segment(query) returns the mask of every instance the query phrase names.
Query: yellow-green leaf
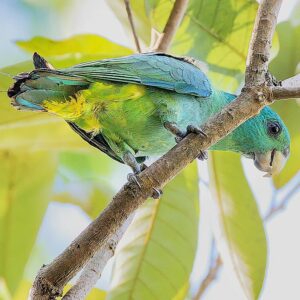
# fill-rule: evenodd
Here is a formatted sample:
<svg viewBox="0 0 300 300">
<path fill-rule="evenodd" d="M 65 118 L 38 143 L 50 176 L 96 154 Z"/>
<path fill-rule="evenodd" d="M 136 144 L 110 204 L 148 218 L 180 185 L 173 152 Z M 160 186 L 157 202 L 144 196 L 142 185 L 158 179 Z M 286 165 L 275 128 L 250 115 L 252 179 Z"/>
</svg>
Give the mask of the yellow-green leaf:
<svg viewBox="0 0 300 300">
<path fill-rule="evenodd" d="M 158 200 L 149 199 L 137 212 L 133 222 L 128 229 L 117 250 L 110 291 L 107 299 L 114 300 L 138 299 L 149 300 L 184 299 L 187 290 L 186 286 L 191 272 L 197 244 L 197 232 L 199 215 L 198 200 L 198 180 L 196 162 L 188 167 L 166 186 L 162 198 Z"/>
<path fill-rule="evenodd" d="M 280 48 L 279 55 L 270 63 L 270 70 L 275 77 L 279 79 L 285 79 L 295 75 L 297 66 L 299 65 L 300 59 L 300 49 L 298 41 L 300 38 L 300 27 L 291 22 L 282 22 L 277 27 L 277 31 L 279 36 Z M 282 102 L 278 101 L 272 106 L 282 118 L 287 126 L 291 136 L 291 155 L 283 171 L 272 179 L 276 187 L 277 188 L 281 188 L 291 179 L 297 174 L 300 169 L 300 162 L 299 158 L 300 148 L 300 125 L 299 121 L 300 111 L 300 106 L 293 100 Z"/>
<path fill-rule="evenodd" d="M 35 241 L 37 233 L 49 201 L 51 196 L 52 185 L 56 167 L 56 159 L 47 153 L 19 151 L 16 153 L 1 151 L 0 156 L 1 171 L 0 174 L 0 265 L 0 276 L 4 278 L 9 289 L 12 293 L 18 285 L 21 278 L 26 263 Z"/>
<path fill-rule="evenodd" d="M 7 298 L 7 300 L 24 300 L 28 299 L 28 294 L 29 296 L 30 289 L 32 286 L 32 282 L 25 280 L 23 280 L 18 287 L 18 288 L 13 298 Z M 106 292 L 98 289 L 99 288 L 93 288 L 86 298 L 84 299 L 89 300 L 105 300 L 106 294 Z M 71 287 L 72 286 L 68 284 L 65 288 L 64 291 L 64 295 Z"/>
<path fill-rule="evenodd" d="M 78 206 L 86 212 L 91 218 L 95 218 L 107 205 L 113 196 L 114 192 L 114 188 L 112 185 L 112 173 L 121 165 L 107 156 L 99 153 L 100 151 L 89 152 L 77 151 L 60 152 L 59 159 L 59 165 L 58 172 L 62 179 L 59 190 L 56 190 L 53 200 L 66 203 L 71 203 Z M 81 192 L 77 193 L 75 188 L 80 182 Z"/>
<path fill-rule="evenodd" d="M 210 155 L 209 162 L 211 186 L 217 214 L 219 234 L 216 235 L 218 246 L 223 260 L 226 265 L 232 268 L 244 292 L 248 299 L 258 299 L 263 284 L 265 273 L 267 254 L 267 247 L 265 234 L 263 224 L 253 195 L 245 178 L 239 155 L 231 153 L 221 152 L 214 152 Z"/>
<path fill-rule="evenodd" d="M 284 121 L 290 133 L 291 137 L 291 153 L 287 163 L 282 172 L 273 178 L 274 183 L 276 188 L 281 188 L 287 183 L 299 172 L 300 168 L 300 162 L 299 158 L 300 148 L 300 124 L 299 120 L 300 112 L 300 106 L 293 100 L 288 101 L 278 101 L 272 106 L 281 117 Z"/>
<path fill-rule="evenodd" d="M 40 55 L 49 57 L 50 56 L 56 56 L 69 54 L 86 55 L 84 54 L 96 55 L 100 55 L 103 57 L 111 57 L 127 55 L 131 54 L 132 50 L 128 49 L 127 47 L 121 46 L 112 42 L 107 39 L 97 35 L 91 34 L 83 34 L 79 35 L 76 35 L 66 39 L 62 40 L 53 40 L 48 38 L 37 36 L 28 41 L 17 41 L 17 45 L 28 52 L 38 52 Z"/>
</svg>

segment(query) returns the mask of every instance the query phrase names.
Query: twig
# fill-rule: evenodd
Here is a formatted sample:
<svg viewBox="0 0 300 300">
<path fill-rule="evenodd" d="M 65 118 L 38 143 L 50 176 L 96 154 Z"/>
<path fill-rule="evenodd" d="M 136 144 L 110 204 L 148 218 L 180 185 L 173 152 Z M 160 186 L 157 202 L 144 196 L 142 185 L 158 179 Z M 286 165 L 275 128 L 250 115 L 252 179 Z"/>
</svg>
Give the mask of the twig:
<svg viewBox="0 0 300 300">
<path fill-rule="evenodd" d="M 274 86 L 276 87 L 272 87 L 272 92 L 274 100 L 275 99 L 283 99 L 296 98 L 300 98 L 300 86 L 298 87 L 288 87 Z"/>
<path fill-rule="evenodd" d="M 133 35 L 136 48 L 137 52 L 141 53 L 141 49 L 138 37 L 135 28 L 132 13 L 130 5 L 130 0 L 124 0 L 125 5 L 127 14 L 130 24 L 131 30 Z"/>
<path fill-rule="evenodd" d="M 283 199 L 280 203 L 281 204 L 271 206 L 271 207 L 267 213 L 264 218 L 264 221 L 269 221 L 273 216 L 279 212 L 283 211 L 291 198 L 298 190 L 300 187 L 300 182 L 295 186 L 293 187 Z"/>
<path fill-rule="evenodd" d="M 222 265 L 222 261 L 220 255 L 218 255 L 215 259 L 213 263 L 211 265 L 205 277 L 202 281 L 197 291 L 197 292 L 193 298 L 193 300 L 200 300 L 206 291 L 209 286 L 214 282 L 219 271 Z M 297 185 L 292 188 L 278 205 L 272 205 L 263 219 L 265 223 L 266 222 L 267 222 L 278 213 L 283 211 L 291 198 L 294 194 L 294 193 L 298 191 L 300 187 L 300 181 Z M 274 202 L 273 199 L 272 202 Z"/>
<path fill-rule="evenodd" d="M 188 0 L 176 0 L 174 4 L 173 8 L 166 24 L 161 37 L 159 41 L 159 44 L 155 51 L 160 52 L 167 52 L 167 51 L 176 32 L 178 28 L 185 13 L 188 4 Z"/>
<path fill-rule="evenodd" d="M 125 221 L 152 193 L 154 188 L 160 189 L 186 166 L 197 157 L 201 151 L 207 149 L 248 119 L 259 113 L 262 108 L 272 102 L 272 97 L 271 87 L 259 85 L 251 86 L 248 81 L 247 89 L 241 93 L 238 97 L 220 112 L 206 122 L 201 129 L 208 135 L 200 138 L 194 134 L 189 135 L 167 153 L 138 175 L 139 187 L 133 182 L 127 184 L 118 192 L 104 211 L 72 242 L 70 246 L 51 263 L 40 270 L 33 284 L 31 298 L 40 300 L 53 299 L 62 294 L 62 289 L 65 285 L 107 241 L 122 225 Z M 276 18 L 281 0 L 263 0 L 261 6 L 271 10 L 267 12 L 262 11 L 263 18 L 271 18 L 270 24 L 274 27 L 265 26 L 265 21 L 255 28 L 267 39 L 265 46 L 269 48 L 276 23 Z M 265 61 L 249 59 L 252 61 L 251 70 L 260 70 Z M 255 39 L 259 39 L 258 34 L 253 34 L 254 41 L 250 44 L 257 45 Z M 252 48 L 252 55 L 256 55 L 259 49 Z M 255 83 L 261 82 L 252 74 Z M 268 59 L 268 50 L 264 59 Z M 265 2 L 271 3 L 266 7 Z M 267 35 L 264 31 L 270 31 Z"/>
<path fill-rule="evenodd" d="M 263 0 L 260 4 L 258 10 L 250 43 L 247 57 L 245 79 L 245 86 L 247 87 L 255 85 L 261 85 L 265 83 L 266 79 L 266 75 L 268 71 L 268 63 L 269 61 L 272 38 L 274 34 L 277 21 L 277 17 L 283 0 Z"/>
<path fill-rule="evenodd" d="M 132 214 L 129 218 L 121 227 L 108 241 L 104 246 L 105 247 L 100 248 L 83 269 L 82 273 L 77 281 L 73 286 L 66 294 L 62 299 L 65 300 L 81 300 L 85 299 L 88 294 L 97 282 L 101 276 L 104 268 L 110 258 L 114 255 L 116 247 L 123 235 L 132 221 L 133 217 Z"/>
<path fill-rule="evenodd" d="M 220 255 L 217 255 L 217 256 L 214 261 L 214 262 L 207 273 L 200 286 L 196 294 L 193 298 L 193 300 L 200 300 L 207 289 L 210 285 L 217 277 L 217 275 L 221 266 L 222 266 L 222 261 Z"/>
</svg>

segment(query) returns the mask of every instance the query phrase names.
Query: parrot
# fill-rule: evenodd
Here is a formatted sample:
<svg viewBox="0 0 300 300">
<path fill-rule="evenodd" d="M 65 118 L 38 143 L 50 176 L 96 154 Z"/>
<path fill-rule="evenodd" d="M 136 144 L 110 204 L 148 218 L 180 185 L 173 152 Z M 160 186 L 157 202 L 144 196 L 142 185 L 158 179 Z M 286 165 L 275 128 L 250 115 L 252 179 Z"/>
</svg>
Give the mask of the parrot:
<svg viewBox="0 0 300 300">
<path fill-rule="evenodd" d="M 76 133 L 80 135 L 84 140 L 118 162 L 128 165 L 136 176 L 146 167 L 144 163 L 148 157 L 162 156 L 188 134 L 193 133 L 202 137 L 206 135 L 201 128 L 204 123 L 237 97 L 236 95 L 217 89 L 205 74 L 198 60 L 188 57 L 181 57 L 163 53 L 150 52 L 83 63 L 63 69 L 56 69 L 36 52 L 33 56 L 34 70 L 14 76 L 15 81 L 8 91 L 8 95 L 11 99 L 11 104 L 22 110 L 29 110 L 54 114 L 64 119 Z M 279 173 L 287 161 L 290 151 L 290 136 L 287 128 L 279 116 L 270 107 L 264 107 L 260 113 L 245 122 L 207 150 L 233 151 L 252 159 L 256 167 L 268 176 Z M 199 159 L 206 159 L 206 151 L 201 151 Z"/>
</svg>

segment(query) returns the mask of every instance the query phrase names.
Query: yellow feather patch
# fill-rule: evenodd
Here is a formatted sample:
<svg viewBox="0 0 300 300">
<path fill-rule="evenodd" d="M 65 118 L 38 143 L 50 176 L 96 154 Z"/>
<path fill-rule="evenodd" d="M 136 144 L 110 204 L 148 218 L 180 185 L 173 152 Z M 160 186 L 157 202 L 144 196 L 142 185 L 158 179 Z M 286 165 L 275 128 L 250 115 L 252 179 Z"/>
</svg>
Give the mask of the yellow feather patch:
<svg viewBox="0 0 300 300">
<path fill-rule="evenodd" d="M 140 85 L 132 84 L 113 83 L 115 84 L 101 82 L 97 82 L 90 85 L 89 90 L 82 91 L 84 94 L 88 102 L 111 101 L 121 101 L 138 99 L 144 95 L 146 90 L 144 86 Z"/>
<path fill-rule="evenodd" d="M 53 101 L 49 100 L 43 102 L 43 106 L 47 111 L 55 114 L 58 115 L 67 120 L 72 120 L 76 119 L 82 115 L 84 108 L 85 100 L 84 96 L 77 92 L 76 97 L 69 96 L 65 101 L 61 102 L 54 100 Z"/>
</svg>

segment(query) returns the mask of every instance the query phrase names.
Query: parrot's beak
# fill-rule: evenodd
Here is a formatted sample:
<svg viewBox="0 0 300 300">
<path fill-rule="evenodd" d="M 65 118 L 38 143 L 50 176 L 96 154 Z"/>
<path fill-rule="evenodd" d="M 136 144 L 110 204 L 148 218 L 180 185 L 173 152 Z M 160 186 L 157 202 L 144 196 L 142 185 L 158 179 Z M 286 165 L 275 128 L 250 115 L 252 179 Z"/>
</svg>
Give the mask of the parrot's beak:
<svg viewBox="0 0 300 300">
<path fill-rule="evenodd" d="M 265 153 L 254 153 L 253 155 L 254 165 L 260 170 L 267 173 L 263 176 L 265 177 L 270 177 L 270 176 L 278 174 L 283 168 L 289 156 L 290 150 L 288 146 L 284 151 L 278 151 L 274 149 Z"/>
</svg>

